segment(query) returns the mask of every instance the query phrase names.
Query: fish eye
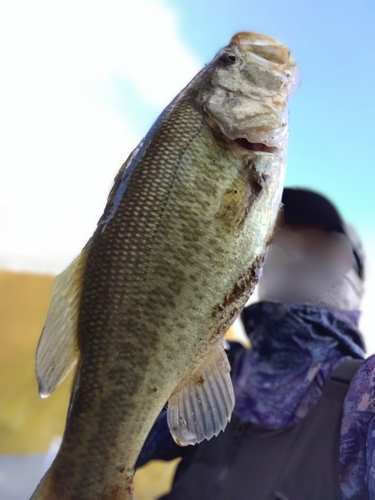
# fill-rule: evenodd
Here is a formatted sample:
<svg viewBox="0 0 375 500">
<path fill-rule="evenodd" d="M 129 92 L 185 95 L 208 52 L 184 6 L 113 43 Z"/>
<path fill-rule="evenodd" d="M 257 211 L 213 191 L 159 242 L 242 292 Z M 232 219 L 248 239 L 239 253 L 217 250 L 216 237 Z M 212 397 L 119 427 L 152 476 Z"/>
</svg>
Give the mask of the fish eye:
<svg viewBox="0 0 375 500">
<path fill-rule="evenodd" d="M 225 64 L 226 65 L 231 65 L 235 64 L 238 60 L 237 56 L 234 53 L 230 52 L 225 52 L 220 56 L 219 61 Z"/>
</svg>

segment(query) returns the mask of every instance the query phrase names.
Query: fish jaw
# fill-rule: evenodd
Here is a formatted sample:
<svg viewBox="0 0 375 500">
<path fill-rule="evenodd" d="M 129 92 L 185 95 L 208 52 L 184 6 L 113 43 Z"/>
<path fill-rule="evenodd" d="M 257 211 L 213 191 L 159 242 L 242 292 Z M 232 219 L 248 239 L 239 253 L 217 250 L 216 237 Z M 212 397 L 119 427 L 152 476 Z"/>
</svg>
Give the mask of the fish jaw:
<svg viewBox="0 0 375 500">
<path fill-rule="evenodd" d="M 288 137 L 288 119 L 287 102 L 298 84 L 298 75 L 297 68 L 288 48 L 272 38 L 254 33 L 239 33 L 233 37 L 229 45 L 219 52 L 215 59 L 216 67 L 212 75 L 212 84 L 210 88 L 203 96 L 203 106 L 211 125 L 231 141 L 237 141 L 238 145 L 246 146 L 251 149 L 284 156 Z"/>
</svg>

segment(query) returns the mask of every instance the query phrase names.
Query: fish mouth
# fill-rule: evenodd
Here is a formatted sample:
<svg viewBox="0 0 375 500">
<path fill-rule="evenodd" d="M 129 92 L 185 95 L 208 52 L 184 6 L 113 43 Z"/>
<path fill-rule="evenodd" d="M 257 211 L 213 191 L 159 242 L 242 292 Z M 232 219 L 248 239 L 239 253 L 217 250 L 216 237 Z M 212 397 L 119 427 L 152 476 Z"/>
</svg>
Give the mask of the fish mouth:
<svg viewBox="0 0 375 500">
<path fill-rule="evenodd" d="M 228 144 L 232 146 L 232 148 L 242 155 L 245 151 L 264 154 L 276 155 L 280 155 L 283 149 L 283 143 L 277 141 L 273 141 L 280 147 L 267 145 L 265 142 L 256 141 L 252 142 L 243 136 L 247 134 L 237 130 L 236 132 L 232 133 L 223 126 L 220 121 L 213 118 L 207 113 L 206 116 L 206 120 L 209 126 Z M 256 135 L 253 139 L 257 139 Z M 239 138 L 238 135 L 242 135 Z"/>
<path fill-rule="evenodd" d="M 272 147 L 260 142 L 251 142 L 249 141 L 245 138 L 237 138 L 239 139 L 234 139 L 233 142 L 237 144 L 240 147 L 249 151 L 266 153 L 273 154 L 277 154 L 280 150 L 276 147 Z"/>
</svg>

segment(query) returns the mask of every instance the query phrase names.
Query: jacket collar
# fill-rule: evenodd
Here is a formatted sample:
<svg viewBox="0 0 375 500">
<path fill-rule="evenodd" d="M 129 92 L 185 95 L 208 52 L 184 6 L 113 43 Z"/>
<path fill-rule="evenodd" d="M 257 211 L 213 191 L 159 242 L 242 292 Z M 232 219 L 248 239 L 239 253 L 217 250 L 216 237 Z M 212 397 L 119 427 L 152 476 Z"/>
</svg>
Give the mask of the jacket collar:
<svg viewBox="0 0 375 500">
<path fill-rule="evenodd" d="M 251 349 L 242 351 L 236 357 L 232 370 L 232 375 L 236 401 L 235 412 L 244 420 L 274 429 L 293 425 L 306 415 L 310 408 L 319 400 L 328 379 L 341 360 L 348 358 L 364 358 L 364 347 L 362 337 L 358 329 L 359 312 L 346 311 L 295 304 L 284 304 L 269 302 L 260 302 L 247 307 L 242 314 L 242 320 L 251 343 Z"/>
</svg>

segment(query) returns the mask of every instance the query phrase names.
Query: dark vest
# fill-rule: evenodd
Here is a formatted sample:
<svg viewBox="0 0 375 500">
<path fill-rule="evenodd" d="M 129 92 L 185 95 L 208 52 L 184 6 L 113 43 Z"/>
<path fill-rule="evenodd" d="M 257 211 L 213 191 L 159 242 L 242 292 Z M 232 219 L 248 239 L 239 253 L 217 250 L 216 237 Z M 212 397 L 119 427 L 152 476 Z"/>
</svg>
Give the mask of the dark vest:
<svg viewBox="0 0 375 500">
<path fill-rule="evenodd" d="M 226 430 L 210 440 L 184 449 L 182 460 L 177 469 L 172 489 L 170 493 L 162 497 L 163 500 L 342 500 L 339 481 L 339 456 L 340 434 L 343 403 L 351 380 L 362 360 L 350 360 L 342 363 L 329 380 L 321 398 L 304 419 L 292 428 L 276 430 L 268 430 L 251 423 L 241 423 L 234 414 Z"/>
</svg>

